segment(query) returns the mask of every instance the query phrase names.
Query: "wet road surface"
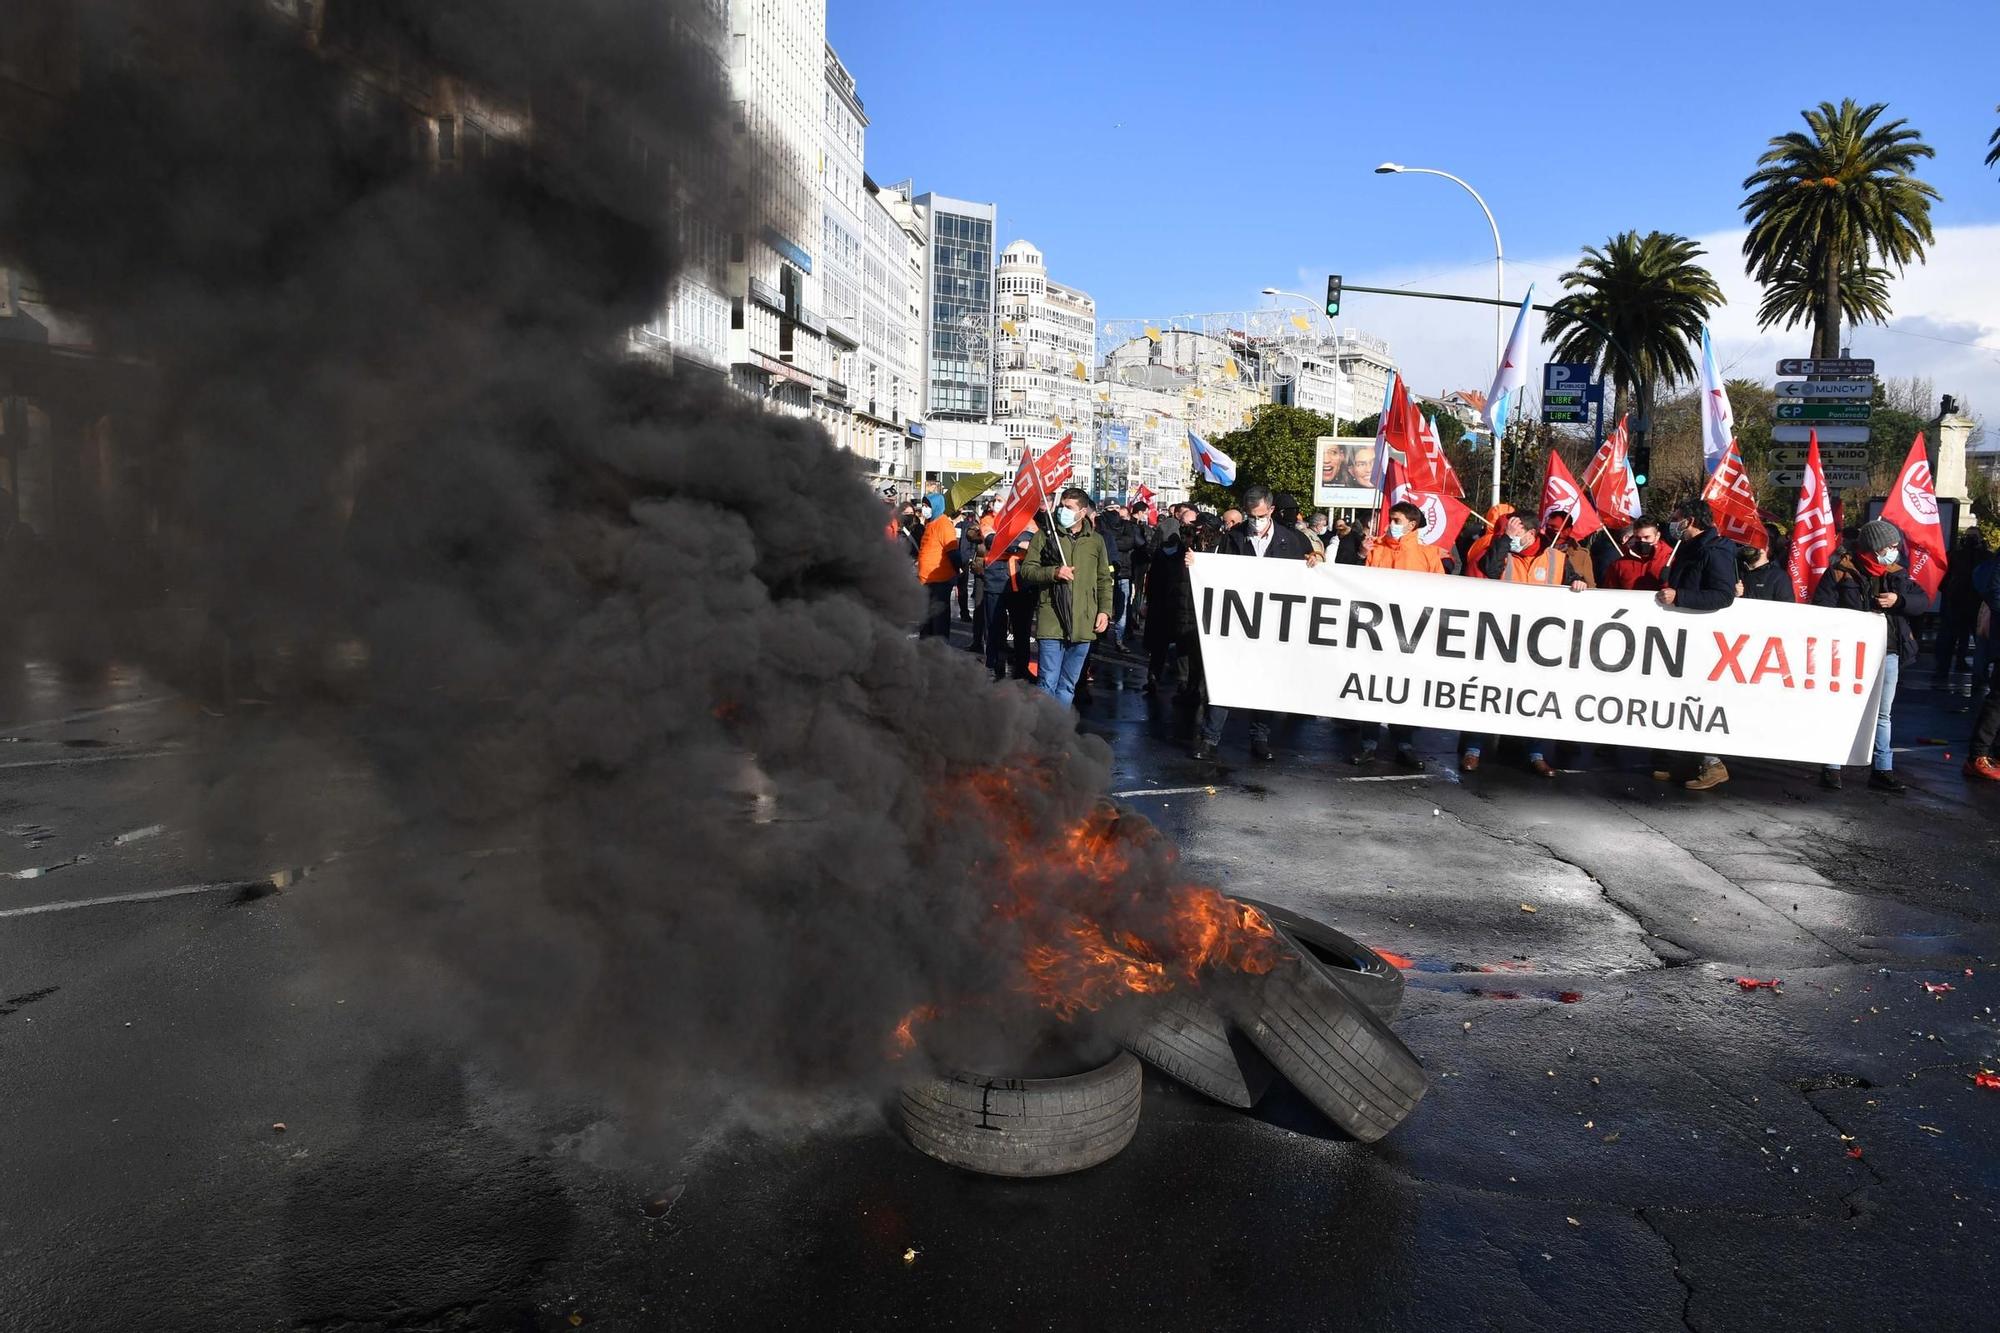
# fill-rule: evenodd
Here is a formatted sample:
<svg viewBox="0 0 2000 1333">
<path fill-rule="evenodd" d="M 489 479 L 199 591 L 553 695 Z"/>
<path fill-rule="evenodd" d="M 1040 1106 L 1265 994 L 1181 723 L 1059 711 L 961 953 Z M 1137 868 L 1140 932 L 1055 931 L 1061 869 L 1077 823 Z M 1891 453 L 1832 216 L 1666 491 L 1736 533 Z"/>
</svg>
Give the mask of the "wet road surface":
<svg viewBox="0 0 2000 1333">
<path fill-rule="evenodd" d="M 1432 1091 L 1409 1122 L 1372 1148 L 1342 1141 L 1295 1098 L 1278 1094 L 1247 1116 L 1208 1103 L 1150 1074 L 1138 1138 L 1110 1164 L 1067 1180 L 1010 1182 L 957 1174 L 902 1145 L 873 1107 L 812 1107 L 784 1134 L 714 1124 L 664 1152 L 598 1108 L 529 1102 L 457 1052 L 415 1039 L 408 1014 L 314 965 L 313 913 L 337 901 L 343 874 L 396 872 L 378 852 L 391 819 L 357 770 L 325 762 L 320 857 L 303 881 L 260 859 L 257 830 L 201 830 L 201 791 L 257 776 L 205 768 L 202 712 L 129 672 L 77 681 L 32 663 L 0 695 L 0 1329 L 922 1328 L 1989 1328 L 2000 1287 L 2000 1096 L 1971 1077 L 1998 1064 L 2000 793 L 1968 790 L 1957 770 L 1963 699 L 1906 686 L 1898 726 L 1908 797 L 1819 792 L 1803 766 L 1743 762 L 1722 791 L 1697 795 L 1652 782 L 1647 759 L 1589 753 L 1553 783 L 1494 760 L 1472 781 L 1450 771 L 1447 736 L 1429 734 L 1424 772 L 1347 766 L 1353 735 L 1321 721 L 1280 727 L 1276 763 L 1250 764 L 1237 721 L 1217 766 L 1187 760 L 1175 707 L 1107 668 L 1085 715 L 1113 743 L 1123 798 L 1175 836 L 1189 865 L 1229 889 L 1310 911 L 1412 962 L 1400 1033 L 1428 1066 Z M 1780 990 L 1744 991 L 1735 978 L 1783 979 Z M 274 751 L 274 767 L 323 759 Z"/>
</svg>

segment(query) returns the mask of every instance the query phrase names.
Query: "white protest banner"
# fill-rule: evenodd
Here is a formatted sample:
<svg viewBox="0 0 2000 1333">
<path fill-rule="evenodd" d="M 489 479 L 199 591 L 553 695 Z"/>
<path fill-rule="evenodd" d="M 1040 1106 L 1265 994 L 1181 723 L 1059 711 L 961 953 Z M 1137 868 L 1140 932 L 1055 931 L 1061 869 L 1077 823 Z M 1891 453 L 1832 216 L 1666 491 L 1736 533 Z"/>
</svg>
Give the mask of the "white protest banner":
<svg viewBox="0 0 2000 1333">
<path fill-rule="evenodd" d="M 1662 607 L 1650 593 L 1561 589 L 1385 569 L 1205 554 L 1194 557 L 1192 581 L 1209 697 L 1215 704 L 1462 731 L 1830 764 L 1868 762 L 1886 632 L 1881 615 L 1749 600 L 1709 613 Z"/>
</svg>

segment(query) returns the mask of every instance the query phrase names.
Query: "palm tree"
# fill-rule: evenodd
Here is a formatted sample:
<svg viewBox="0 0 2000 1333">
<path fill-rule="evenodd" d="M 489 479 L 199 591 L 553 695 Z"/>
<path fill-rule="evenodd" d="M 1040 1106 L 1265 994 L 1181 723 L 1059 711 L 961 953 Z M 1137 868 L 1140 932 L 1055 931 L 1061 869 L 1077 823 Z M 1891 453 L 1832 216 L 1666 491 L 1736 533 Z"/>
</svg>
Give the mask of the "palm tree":
<svg viewBox="0 0 2000 1333">
<path fill-rule="evenodd" d="M 1780 323 L 1787 330 L 1816 317 L 1820 293 L 1814 280 L 1804 270 L 1789 266 L 1769 280 L 1757 314 L 1760 329 Z M 1886 324 L 1890 314 L 1888 270 L 1861 262 L 1850 262 L 1839 287 L 1843 317 L 1850 326 L 1868 322 Z"/>
<path fill-rule="evenodd" d="M 1611 237 L 1602 250 L 1586 246 L 1577 267 L 1561 275 L 1560 281 L 1568 293 L 1552 304 L 1544 338 L 1554 343 L 1557 360 L 1592 363 L 1613 383 L 1613 418 L 1624 413 L 1628 396 L 1635 397 L 1641 430 L 1649 423 L 1654 392 L 1698 375 L 1694 348 L 1710 310 L 1725 301 L 1714 275 L 1695 261 L 1705 253 L 1692 239 L 1673 233 L 1625 231 Z"/>
<path fill-rule="evenodd" d="M 1935 156 L 1918 132 L 1899 119 L 1878 125 L 1886 104 L 1859 105 L 1846 98 L 1838 106 L 1825 102 L 1801 114 L 1810 132 L 1776 135 L 1743 186 L 1749 193 L 1742 205 L 1750 228 L 1743 247 L 1751 275 L 1767 285 L 1795 270 L 1814 292 L 1815 356 L 1837 357 L 1840 349 L 1841 284 L 1855 262 L 1894 264 L 1899 272 L 1912 260 L 1923 261 L 1924 246 L 1933 240 L 1929 206 L 1939 193 L 1913 173 L 1918 160 Z"/>
<path fill-rule="evenodd" d="M 1992 166 L 2000 165 L 2000 128 L 1996 128 L 1989 139 L 1990 149 L 1984 160 L 1986 165 Z M 2000 113 L 2000 106 L 1995 106 L 1996 113 Z"/>
</svg>

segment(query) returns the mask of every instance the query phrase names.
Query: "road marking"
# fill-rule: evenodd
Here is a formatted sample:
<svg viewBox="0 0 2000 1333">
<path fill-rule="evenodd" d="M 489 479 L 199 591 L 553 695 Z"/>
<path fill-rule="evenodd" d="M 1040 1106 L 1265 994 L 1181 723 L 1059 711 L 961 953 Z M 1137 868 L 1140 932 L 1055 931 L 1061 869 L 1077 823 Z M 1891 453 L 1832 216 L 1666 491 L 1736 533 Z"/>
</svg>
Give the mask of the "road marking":
<svg viewBox="0 0 2000 1333">
<path fill-rule="evenodd" d="M 1128 799 L 1147 796 L 1216 795 L 1228 784 L 1169 788 L 1150 788 L 1111 792 L 1110 796 L 1117 799 Z M 1429 780 L 1443 776 L 1429 771 L 1425 772 L 1373 775 L 1333 776 L 1331 780 L 1341 782 L 1392 782 Z"/>
<path fill-rule="evenodd" d="M 1385 782 L 1426 780 L 1438 775 L 1426 772 L 1417 773 L 1349 776 L 1334 779 L 1338 781 L 1363 782 Z"/>
<path fill-rule="evenodd" d="M 235 881 L 192 884 L 157 890 L 44 904 L 0 910 L 0 919 L 98 906 L 158 900 L 190 895 L 240 890 L 252 886 L 253 881 Z"/>
<path fill-rule="evenodd" d="M 28 722 L 4 724 L 7 730 L 16 731 L 71 724 L 121 712 L 142 708 L 156 707 L 169 702 L 178 696 L 164 695 L 119 703 L 75 712 L 56 718 L 46 718 Z"/>
<path fill-rule="evenodd" d="M 96 753 L 72 756 L 12 761 L 0 763 L 0 770 L 10 770 L 78 765 L 172 756 L 186 753 L 185 748 L 175 747 L 140 751 Z"/>
<path fill-rule="evenodd" d="M 1168 796 L 1201 794 L 1214 795 L 1220 790 L 1215 786 L 1190 786 L 1192 787 L 1138 789 L 1109 793 L 1113 798 L 1126 799 L 1144 796 Z"/>
</svg>

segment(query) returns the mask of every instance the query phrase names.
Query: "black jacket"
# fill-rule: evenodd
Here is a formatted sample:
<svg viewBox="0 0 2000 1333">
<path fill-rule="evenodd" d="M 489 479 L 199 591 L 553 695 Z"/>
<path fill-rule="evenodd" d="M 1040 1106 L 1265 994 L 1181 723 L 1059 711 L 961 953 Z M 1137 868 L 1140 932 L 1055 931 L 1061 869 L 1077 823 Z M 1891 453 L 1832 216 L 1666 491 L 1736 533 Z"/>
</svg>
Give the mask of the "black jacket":
<svg viewBox="0 0 2000 1333">
<path fill-rule="evenodd" d="M 1265 553 L 1265 558 L 1304 560 L 1313 549 L 1305 535 L 1296 529 L 1278 523 L 1273 519 L 1271 539 Z M 1255 556 L 1256 552 L 1251 540 L 1251 519 L 1246 521 L 1224 535 L 1217 553 L 1244 556 Z"/>
<path fill-rule="evenodd" d="M 1762 567 L 1741 570 L 1739 576 L 1744 590 L 1742 595 L 1745 600 L 1796 602 L 1794 591 L 1788 569 L 1768 560 Z"/>
<path fill-rule="evenodd" d="M 1143 639 L 1149 648 L 1171 643 L 1195 632 L 1196 626 L 1189 574 L 1185 562 L 1186 549 L 1177 535 L 1173 547 L 1156 547 L 1152 553 L 1145 579 L 1146 613 Z"/>
<path fill-rule="evenodd" d="M 1913 662 L 1917 654 L 1917 641 L 1913 620 L 1932 610 L 1930 599 L 1921 587 L 1911 580 L 1904 566 L 1892 567 L 1879 576 L 1869 574 L 1850 552 L 1844 552 L 1824 574 L 1813 595 L 1813 605 L 1883 614 L 1889 618 L 1889 639 L 1905 666 Z M 1885 609 L 1876 605 L 1875 598 L 1885 592 L 1898 599 Z"/>
<path fill-rule="evenodd" d="M 1683 539 L 1676 549 L 1663 578 L 1663 586 L 1674 589 L 1676 606 L 1691 611 L 1708 611 L 1726 608 L 1733 603 L 1738 575 L 1736 544 L 1711 529 Z"/>
</svg>

